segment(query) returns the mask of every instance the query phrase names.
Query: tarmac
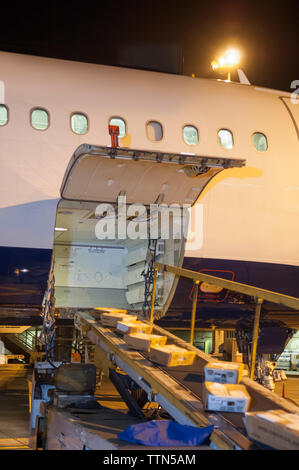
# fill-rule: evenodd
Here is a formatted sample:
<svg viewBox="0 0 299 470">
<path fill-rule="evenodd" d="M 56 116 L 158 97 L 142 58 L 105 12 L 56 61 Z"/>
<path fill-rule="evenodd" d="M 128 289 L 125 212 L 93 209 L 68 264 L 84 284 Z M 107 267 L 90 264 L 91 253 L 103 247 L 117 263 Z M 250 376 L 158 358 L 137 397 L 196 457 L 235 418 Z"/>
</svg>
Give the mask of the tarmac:
<svg viewBox="0 0 299 470">
<path fill-rule="evenodd" d="M 9 365 L 0 365 L 0 450 L 29 450 L 29 402 L 27 378 L 32 372 L 32 368 L 29 366 L 14 364 Z"/>
</svg>

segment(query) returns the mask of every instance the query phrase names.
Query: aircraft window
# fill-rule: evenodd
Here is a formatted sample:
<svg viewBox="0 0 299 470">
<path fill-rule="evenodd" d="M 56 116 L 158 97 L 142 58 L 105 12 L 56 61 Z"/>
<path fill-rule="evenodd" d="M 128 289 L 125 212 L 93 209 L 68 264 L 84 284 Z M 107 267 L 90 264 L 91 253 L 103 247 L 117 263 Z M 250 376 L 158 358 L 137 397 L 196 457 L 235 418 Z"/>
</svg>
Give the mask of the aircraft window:
<svg viewBox="0 0 299 470">
<path fill-rule="evenodd" d="M 232 148 L 234 143 L 233 139 L 233 135 L 232 132 L 227 129 L 222 129 L 218 131 L 219 142 L 221 146 L 227 149 L 231 149 Z"/>
<path fill-rule="evenodd" d="M 32 127 L 38 130 L 46 130 L 49 126 L 49 115 L 47 111 L 43 109 L 37 108 L 31 112 L 31 121 Z"/>
<path fill-rule="evenodd" d="M 6 106 L 4 105 L 0 105 L 0 126 L 3 126 L 7 124 L 8 120 L 8 110 Z"/>
<path fill-rule="evenodd" d="M 119 128 L 119 137 L 122 138 L 126 135 L 126 124 L 124 120 L 122 118 L 118 117 L 113 117 L 115 118 L 111 118 L 109 122 L 109 125 L 116 126 L 120 127 Z"/>
<path fill-rule="evenodd" d="M 155 121 L 151 121 L 147 123 L 146 127 L 147 137 L 152 141 L 158 141 L 162 140 L 163 136 L 163 130 L 162 126 L 159 122 Z"/>
<path fill-rule="evenodd" d="M 71 127 L 73 132 L 77 134 L 86 134 L 88 130 L 88 120 L 87 116 L 82 113 L 73 113 L 71 117 Z"/>
<path fill-rule="evenodd" d="M 199 137 L 197 128 L 195 126 L 189 125 L 185 125 L 183 131 L 183 137 L 186 144 L 191 145 L 197 145 L 199 141 Z"/>
<path fill-rule="evenodd" d="M 264 152 L 268 149 L 268 146 L 267 137 L 262 133 L 257 132 L 253 134 L 253 143 L 255 148 L 259 151 Z"/>
</svg>

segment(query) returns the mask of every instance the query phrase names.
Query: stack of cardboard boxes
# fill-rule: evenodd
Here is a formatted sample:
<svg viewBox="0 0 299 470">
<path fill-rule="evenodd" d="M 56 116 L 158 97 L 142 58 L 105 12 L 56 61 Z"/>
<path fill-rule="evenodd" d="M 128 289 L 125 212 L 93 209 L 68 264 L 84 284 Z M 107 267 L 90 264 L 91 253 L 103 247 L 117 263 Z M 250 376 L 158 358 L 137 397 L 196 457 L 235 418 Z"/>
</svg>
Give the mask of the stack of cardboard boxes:
<svg viewBox="0 0 299 470">
<path fill-rule="evenodd" d="M 166 345 L 167 340 L 167 336 L 153 335 L 152 332 L 153 326 L 138 320 L 136 316 L 128 315 L 121 312 L 113 312 L 111 313 L 103 313 L 101 316 L 101 320 L 104 325 L 115 327 L 119 333 L 124 334 L 124 339 L 129 347 L 137 350 L 149 352 L 149 356 L 152 361 L 164 366 L 173 367 L 183 365 L 192 365 L 195 358 L 195 352 L 173 345 Z"/>
<path fill-rule="evenodd" d="M 209 362 L 204 368 L 204 374 L 205 380 L 203 388 L 203 401 L 205 409 L 212 411 L 232 412 L 245 413 L 249 406 L 250 401 L 250 397 L 244 385 L 239 384 L 244 373 L 244 364 L 227 362 L 213 361 L 215 362 Z"/>
<path fill-rule="evenodd" d="M 245 413 L 244 421 L 247 433 L 249 438 L 272 448 L 280 450 L 299 450 L 299 414 L 288 413 L 281 409 L 267 411 L 253 412 L 247 412 L 250 402 L 250 397 L 245 387 L 240 382 L 243 375 L 248 373 L 244 369 L 244 364 L 236 363 L 215 361 L 207 364 L 204 369 L 205 377 L 205 381 L 203 389 L 203 400 L 205 409 L 216 411 Z"/>
</svg>

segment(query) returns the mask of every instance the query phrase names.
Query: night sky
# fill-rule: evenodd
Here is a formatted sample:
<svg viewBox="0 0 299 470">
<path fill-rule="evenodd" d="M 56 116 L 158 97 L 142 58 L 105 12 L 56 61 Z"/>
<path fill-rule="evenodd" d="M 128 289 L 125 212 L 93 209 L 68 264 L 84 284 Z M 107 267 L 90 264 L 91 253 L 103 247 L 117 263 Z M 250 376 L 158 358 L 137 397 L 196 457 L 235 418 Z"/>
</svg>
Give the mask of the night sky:
<svg viewBox="0 0 299 470">
<path fill-rule="evenodd" d="M 163 0 L 117 1 L 93 2 L 83 1 L 79 3 L 66 1 L 46 0 L 37 2 L 10 2 L 1 15 L 0 42 L 0 50 L 111 65 L 136 66 L 171 72 L 166 56 L 178 51 L 177 57 L 181 60 L 180 72 L 186 75 L 194 74 L 201 77 L 216 77 L 210 66 L 211 60 L 217 59 L 228 46 L 239 47 L 242 53 L 242 62 L 241 66 L 252 84 L 289 91 L 291 82 L 299 79 L 299 0 L 276 1 L 208 0 L 202 1 L 186 0 L 178 2 Z M 138 61 L 134 56 L 134 50 L 139 57 Z"/>
</svg>

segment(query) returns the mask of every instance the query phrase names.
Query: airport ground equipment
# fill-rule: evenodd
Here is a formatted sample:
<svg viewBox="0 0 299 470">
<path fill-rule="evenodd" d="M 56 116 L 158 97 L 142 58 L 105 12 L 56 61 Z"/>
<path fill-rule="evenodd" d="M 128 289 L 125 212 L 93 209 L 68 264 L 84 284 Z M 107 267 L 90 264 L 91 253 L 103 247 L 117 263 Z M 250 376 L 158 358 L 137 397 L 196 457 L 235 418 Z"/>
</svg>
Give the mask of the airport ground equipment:
<svg viewBox="0 0 299 470">
<path fill-rule="evenodd" d="M 213 358 L 199 350 L 189 343 L 185 342 L 153 323 L 153 333 L 167 337 L 167 342 L 194 351 L 196 355 L 196 360 L 192 366 L 184 367 L 161 367 L 151 362 L 147 353 L 139 352 L 129 349 L 119 332 L 115 328 L 102 326 L 99 320 L 99 309 L 94 310 L 93 315 L 83 310 L 76 312 L 74 322 L 76 328 L 94 344 L 101 353 L 101 362 L 97 365 L 108 375 L 127 405 L 131 414 L 139 421 L 147 417 L 142 407 L 147 402 L 154 403 L 165 413 L 177 422 L 201 427 L 213 424 L 215 428 L 211 436 L 211 447 L 219 449 L 258 449 L 258 444 L 249 440 L 246 436 L 242 414 L 204 411 L 201 392 L 203 380 L 203 367 Z M 241 291 L 255 299 L 261 299 L 265 302 L 274 303 L 289 307 L 295 315 L 298 307 L 298 299 L 229 281 L 159 263 L 154 263 L 155 274 L 160 270 L 169 270 L 177 276 L 184 275 L 195 281 L 203 281 L 222 286 L 231 290 Z M 288 412 L 299 414 L 299 408 L 288 401 L 277 396 L 245 375 L 241 381 L 246 388 L 252 400 L 250 411 L 262 411 L 274 409 L 282 409 Z M 56 443 L 60 440 L 57 436 L 57 426 L 65 426 L 73 420 L 73 416 L 68 409 L 55 406 L 50 409 L 49 415 L 52 428 L 53 439 Z M 258 308 L 256 316 L 254 341 L 258 342 L 259 323 L 258 319 L 261 312 Z M 154 320 L 154 310 L 155 302 L 153 297 L 151 316 L 150 320 Z M 139 319 L 152 326 L 152 322 L 140 316 Z M 195 300 L 193 306 L 193 321 L 197 305 Z M 255 371 L 253 359 L 250 369 Z M 63 404 L 62 398 L 55 403 Z M 78 398 L 78 407 L 83 397 Z M 82 432 L 82 424 L 77 423 Z M 190 325 L 194 329 L 194 320 Z M 109 445 L 106 440 L 102 445 Z M 260 308 L 262 302 L 258 301 Z"/>
<path fill-rule="evenodd" d="M 0 355 L 0 364 L 8 364 L 11 360 L 15 361 L 24 360 L 24 355 L 10 354 L 6 354 L 4 355 Z"/>
<path fill-rule="evenodd" d="M 74 318 L 75 327 L 95 345 L 100 354 L 101 361 L 97 365 L 108 375 L 127 405 L 134 423 L 158 416 L 162 412 L 161 418 L 167 416 L 182 424 L 187 424 L 202 427 L 214 424 L 214 430 L 211 436 L 211 447 L 215 449 L 255 449 L 261 446 L 246 437 L 242 413 L 205 412 L 202 401 L 203 367 L 213 358 L 141 316 L 142 321 L 152 325 L 154 334 L 166 336 L 168 344 L 173 344 L 195 352 L 196 358 L 192 366 L 179 367 L 162 367 L 150 361 L 148 353 L 130 349 L 116 328 L 102 326 L 99 320 L 99 310 L 95 310 L 93 315 L 83 310 L 78 310 Z M 109 447 L 116 437 L 110 435 L 109 439 L 103 439 L 101 433 L 90 432 L 91 427 L 94 431 L 101 421 L 128 424 L 131 419 L 125 421 L 123 416 L 111 416 L 111 410 L 97 410 L 93 406 L 89 411 L 89 424 L 86 430 L 80 418 L 80 409 L 85 407 L 87 401 L 95 403 L 91 394 L 76 394 L 76 399 L 61 390 L 56 391 L 53 378 L 55 371 L 49 363 L 45 378 L 41 373 L 37 364 L 37 379 L 41 380 L 40 397 L 33 394 L 35 417 L 39 419 L 35 427 L 35 442 L 39 445 L 51 448 L 78 448 L 82 445 L 86 448 L 123 448 L 120 442 L 115 447 Z M 269 302 L 277 302 L 295 310 L 299 300 L 237 283 L 225 284 L 230 281 L 188 271 L 157 263 L 154 266 L 155 271 L 167 269 L 178 275 L 185 275 L 196 281 L 222 285 L 232 290 L 243 291 L 249 296 Z M 241 382 L 246 388 L 251 398 L 252 405 L 249 411 L 262 411 L 274 409 L 282 409 L 291 413 L 299 414 L 299 408 L 288 401 L 277 396 L 244 375 Z M 74 433 L 78 435 L 88 436 L 89 446 L 81 440 L 67 442 L 67 433 Z M 156 415 L 148 416 L 143 408 L 146 402 L 157 404 Z M 255 331 L 259 332 L 258 323 L 259 310 L 256 318 Z M 193 301 L 193 320 L 197 304 Z M 49 404 L 48 396 L 49 390 L 53 401 Z M 189 326 L 194 329 L 194 320 Z M 40 416 L 36 412 L 38 404 Z M 154 308 L 151 316 L 154 320 Z M 36 403 L 40 399 L 45 403 Z M 34 416 L 31 421 L 33 427 Z M 49 441 L 47 436 L 52 436 Z M 46 390 L 47 396 L 43 395 Z"/>
<path fill-rule="evenodd" d="M 148 420 L 137 404 L 130 414 L 113 409 L 101 405 L 94 393 L 96 385 L 96 367 L 91 364 L 72 363 L 64 364 L 44 362 L 35 364 L 31 389 L 30 448 L 41 450 L 140 450 L 145 448 L 140 445 L 132 445 L 118 438 L 118 434 L 125 430 L 131 425 L 141 423 Z M 116 377 L 122 375 L 111 369 L 110 378 L 119 390 L 124 391 L 123 381 Z M 207 445 L 203 446 L 193 447 L 193 449 L 210 449 Z M 162 450 L 158 447 L 146 447 L 147 450 Z M 125 376 L 129 382 L 129 377 Z"/>
<path fill-rule="evenodd" d="M 262 305 L 267 303 L 269 311 L 274 304 L 287 308 L 293 315 L 299 316 L 299 299 L 289 296 L 236 282 L 174 266 L 171 266 L 157 262 L 153 265 L 157 271 L 171 273 L 178 277 L 182 276 L 191 280 L 194 282 L 195 288 L 201 281 L 211 285 L 215 285 L 234 292 L 241 293 L 253 299 L 252 303 L 255 310 L 253 327 L 250 331 L 250 322 L 248 322 L 247 331 L 243 331 L 241 326 L 237 332 L 237 337 L 239 350 L 243 353 L 250 367 L 250 378 L 253 379 L 257 376 L 256 371 L 258 367 L 260 371 L 266 368 L 260 367 L 259 362 L 264 360 L 264 354 L 275 354 L 278 358 L 286 344 L 292 336 L 295 330 L 273 326 L 270 331 L 273 335 L 276 341 L 272 346 L 272 350 L 266 350 L 264 345 L 259 347 L 258 340 L 262 333 L 261 328 L 261 323 Z M 191 333 L 190 337 L 193 338 L 196 310 L 198 306 L 197 301 L 197 287 L 193 291 L 192 321 L 191 324 Z M 261 383 L 264 383 L 264 378 L 260 377 Z M 277 332 L 281 333 L 277 339 Z M 245 330 L 245 323 L 242 328 Z"/>
<path fill-rule="evenodd" d="M 130 350 L 115 329 L 108 329 L 102 326 L 98 320 L 83 312 L 78 312 L 75 318 L 75 326 L 86 334 L 104 353 L 104 362 L 111 378 L 116 375 L 115 367 L 127 374 L 125 380 L 121 380 L 122 375 L 118 376 L 119 384 L 117 388 L 126 401 L 130 410 L 134 413 L 133 395 L 128 384 L 128 375 L 147 395 L 147 400 L 157 402 L 174 419 L 182 423 L 200 426 L 217 423 L 211 439 L 214 446 L 218 448 L 234 448 L 247 449 L 254 448 L 254 444 L 245 437 L 244 426 L 241 415 L 230 413 L 209 413 L 203 410 L 201 392 L 203 372 L 203 367 L 211 358 L 189 344 L 172 335 L 167 331 L 153 324 L 153 333 L 167 336 L 169 342 L 196 351 L 196 361 L 192 366 L 167 368 L 159 366 L 150 362 L 148 354 Z M 299 307 L 298 299 L 253 287 L 203 274 L 159 263 L 154 263 L 155 277 L 159 270 L 171 272 L 177 276 L 183 275 L 193 280 L 197 284 L 203 281 L 243 293 L 257 300 L 256 305 L 254 328 L 252 336 L 253 351 L 257 349 L 261 310 L 261 306 L 264 301 L 285 306 L 296 311 Z M 285 400 L 278 397 L 244 375 L 242 382 L 253 399 L 253 408 L 257 410 L 274 409 L 278 408 L 287 409 L 294 413 L 298 413 L 299 409 Z M 194 290 L 193 306 L 190 337 L 193 338 L 194 322 L 197 305 L 197 289 Z M 254 377 L 256 360 L 253 352 L 251 356 L 251 377 Z M 153 295 L 150 319 L 149 324 L 153 323 L 155 300 Z"/>
<path fill-rule="evenodd" d="M 143 390 L 147 397 L 147 401 L 156 403 L 176 421 L 182 424 L 189 424 L 201 427 L 214 424 L 215 428 L 211 438 L 212 447 L 220 449 L 253 449 L 257 448 L 255 443 L 251 442 L 246 436 L 243 420 L 243 415 L 234 413 L 217 413 L 205 411 L 202 403 L 201 392 L 203 381 L 203 367 L 213 358 L 154 324 L 153 334 L 167 335 L 168 342 L 196 352 L 196 360 L 192 366 L 184 367 L 163 367 L 151 362 L 147 353 L 129 349 L 123 339 L 114 328 L 103 327 L 97 317 L 83 312 L 78 312 L 75 317 L 75 326 L 91 340 L 101 352 L 101 367 L 105 368 L 107 374 L 113 377 L 118 373 L 118 379 L 122 382 L 118 390 L 125 400 L 131 412 L 134 413 L 132 386 L 129 379 L 135 383 L 135 387 Z M 244 376 L 241 382 L 246 388 L 252 399 L 252 410 L 263 410 L 281 408 L 298 414 L 299 408 L 270 392 L 264 387 Z"/>
</svg>

